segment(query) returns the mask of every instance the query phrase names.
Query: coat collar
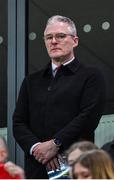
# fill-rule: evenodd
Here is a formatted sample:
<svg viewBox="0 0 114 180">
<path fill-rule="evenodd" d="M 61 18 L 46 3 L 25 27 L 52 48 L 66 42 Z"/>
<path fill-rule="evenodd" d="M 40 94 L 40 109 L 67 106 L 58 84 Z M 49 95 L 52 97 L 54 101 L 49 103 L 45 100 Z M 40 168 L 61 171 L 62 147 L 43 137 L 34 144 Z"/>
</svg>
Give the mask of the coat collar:
<svg viewBox="0 0 114 180">
<path fill-rule="evenodd" d="M 70 70 L 72 73 L 75 73 L 78 69 L 80 65 L 80 63 L 76 57 L 72 62 L 64 66 L 63 64 L 62 67 L 64 69 Z M 48 75 L 51 75 L 52 77 L 52 71 L 51 60 L 45 67 L 42 73 L 42 74 L 44 77 Z"/>
</svg>

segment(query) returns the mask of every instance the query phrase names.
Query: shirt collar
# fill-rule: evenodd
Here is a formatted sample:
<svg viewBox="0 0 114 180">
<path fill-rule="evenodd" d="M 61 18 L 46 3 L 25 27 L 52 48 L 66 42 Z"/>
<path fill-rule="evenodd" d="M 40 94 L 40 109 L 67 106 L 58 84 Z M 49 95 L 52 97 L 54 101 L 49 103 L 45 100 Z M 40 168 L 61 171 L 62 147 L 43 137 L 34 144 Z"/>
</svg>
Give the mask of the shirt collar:
<svg viewBox="0 0 114 180">
<path fill-rule="evenodd" d="M 80 65 L 80 63 L 76 57 L 75 59 L 73 58 L 67 62 L 63 64 L 64 67 L 68 69 L 72 72 L 75 73 L 78 69 Z M 51 60 L 44 68 L 42 71 L 42 75 L 45 76 L 47 76 L 47 73 L 49 75 L 53 75 L 53 73 L 55 70 L 57 66 L 54 64 L 52 64 Z"/>
<path fill-rule="evenodd" d="M 68 64 L 74 60 L 75 58 L 73 56 L 73 58 L 65 63 L 61 64 L 64 66 Z M 52 71 L 55 71 L 57 69 L 57 65 L 55 65 L 52 61 Z"/>
</svg>

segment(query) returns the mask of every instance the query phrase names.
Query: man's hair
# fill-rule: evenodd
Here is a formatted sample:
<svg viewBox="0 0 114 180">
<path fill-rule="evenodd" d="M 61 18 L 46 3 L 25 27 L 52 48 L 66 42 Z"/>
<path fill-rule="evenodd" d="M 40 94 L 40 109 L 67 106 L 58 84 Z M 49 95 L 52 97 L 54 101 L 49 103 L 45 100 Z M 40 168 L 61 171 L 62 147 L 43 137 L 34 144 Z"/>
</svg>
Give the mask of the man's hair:
<svg viewBox="0 0 114 180">
<path fill-rule="evenodd" d="M 93 143 L 89 141 L 79 141 L 81 142 L 77 142 L 71 145 L 70 147 L 66 152 L 67 157 L 68 157 L 70 153 L 77 149 L 81 150 L 83 152 L 94 149 L 98 149 L 98 147 Z"/>
<path fill-rule="evenodd" d="M 77 32 L 75 24 L 70 18 L 63 16 L 57 15 L 53 15 L 55 16 L 50 17 L 47 22 L 46 27 L 47 29 L 47 26 L 56 22 L 60 22 L 67 23 L 69 26 L 69 30 L 71 34 L 75 36 L 76 34 L 77 36 Z"/>
</svg>

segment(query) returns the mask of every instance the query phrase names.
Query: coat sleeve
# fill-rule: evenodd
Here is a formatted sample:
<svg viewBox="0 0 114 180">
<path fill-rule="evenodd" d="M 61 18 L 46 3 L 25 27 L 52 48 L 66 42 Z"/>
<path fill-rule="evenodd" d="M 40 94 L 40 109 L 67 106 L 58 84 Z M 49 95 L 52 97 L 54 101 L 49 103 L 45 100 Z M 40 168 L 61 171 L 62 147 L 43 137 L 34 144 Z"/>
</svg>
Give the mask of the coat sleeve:
<svg viewBox="0 0 114 180">
<path fill-rule="evenodd" d="M 70 123 L 65 126 L 65 127 L 55 134 L 54 138 L 56 137 L 60 139 L 62 143 L 62 146 L 63 150 L 67 149 L 71 144 L 79 140 L 85 136 L 85 138 L 91 134 L 94 134 L 94 131 L 98 125 L 104 109 L 105 99 L 105 85 L 104 78 L 101 73 L 97 70 L 93 68 L 94 69 L 87 74 L 89 74 L 84 86 L 81 97 L 80 104 L 80 110 L 77 116 L 74 117 Z"/>
<path fill-rule="evenodd" d="M 22 83 L 20 90 L 18 99 L 17 101 L 15 110 L 13 114 L 13 134 L 16 140 L 21 147 L 24 151 L 26 154 L 30 153 L 30 149 L 35 143 L 39 142 L 39 140 L 32 132 L 29 126 L 29 101 L 27 89 L 27 80 L 26 77 Z"/>
</svg>

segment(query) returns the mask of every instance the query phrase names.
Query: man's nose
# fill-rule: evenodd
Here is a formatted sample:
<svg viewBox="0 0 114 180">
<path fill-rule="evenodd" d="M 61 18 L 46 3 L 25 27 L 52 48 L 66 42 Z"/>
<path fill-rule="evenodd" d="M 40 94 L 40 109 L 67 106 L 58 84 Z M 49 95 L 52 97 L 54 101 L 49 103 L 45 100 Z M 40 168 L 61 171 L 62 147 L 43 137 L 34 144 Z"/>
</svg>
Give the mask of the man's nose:
<svg viewBox="0 0 114 180">
<path fill-rule="evenodd" d="M 53 43 L 57 43 L 56 37 L 54 36 L 53 35 L 52 42 Z"/>
</svg>

